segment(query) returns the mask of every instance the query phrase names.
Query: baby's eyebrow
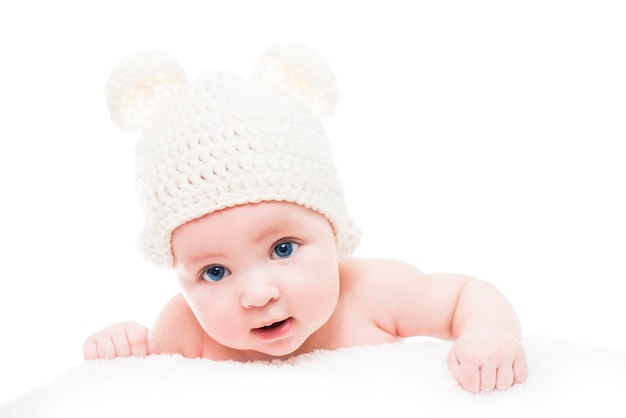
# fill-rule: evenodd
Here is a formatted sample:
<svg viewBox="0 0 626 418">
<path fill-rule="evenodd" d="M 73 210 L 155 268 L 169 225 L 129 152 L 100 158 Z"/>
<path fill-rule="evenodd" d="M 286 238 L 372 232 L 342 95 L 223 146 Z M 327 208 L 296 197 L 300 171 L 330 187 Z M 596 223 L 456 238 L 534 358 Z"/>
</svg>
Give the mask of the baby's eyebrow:
<svg viewBox="0 0 626 418">
<path fill-rule="evenodd" d="M 219 252 L 198 250 L 198 251 L 190 254 L 186 254 L 184 258 L 179 259 L 175 256 L 175 270 L 181 270 L 187 272 L 194 271 L 199 265 L 204 266 L 208 260 L 214 260 L 219 259 L 224 257 L 224 254 Z"/>
<path fill-rule="evenodd" d="M 289 218 L 285 220 L 268 225 L 266 228 L 263 228 L 252 238 L 254 242 L 258 243 L 264 240 L 268 237 L 273 237 L 277 235 L 293 235 L 294 231 L 301 231 L 303 227 L 303 223 L 300 219 L 296 219 Z"/>
</svg>

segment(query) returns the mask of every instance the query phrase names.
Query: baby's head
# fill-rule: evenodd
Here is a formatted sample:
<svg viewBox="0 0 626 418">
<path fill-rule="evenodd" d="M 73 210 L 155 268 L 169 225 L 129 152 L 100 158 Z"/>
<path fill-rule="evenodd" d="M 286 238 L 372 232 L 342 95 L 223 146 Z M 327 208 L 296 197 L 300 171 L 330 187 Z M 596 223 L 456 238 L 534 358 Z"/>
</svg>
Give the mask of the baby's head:
<svg viewBox="0 0 626 418">
<path fill-rule="evenodd" d="M 170 55 L 154 51 L 143 51 L 126 58 L 112 72 L 106 88 L 106 99 L 112 118 L 122 129 L 142 133 L 136 147 L 137 188 L 146 216 L 146 223 L 140 237 L 140 249 L 144 256 L 157 265 L 173 267 L 171 236 L 175 229 L 193 220 L 221 210 L 245 204 L 274 201 L 295 203 L 322 214 L 332 225 L 339 258 L 350 254 L 359 243 L 360 231 L 347 212 L 342 187 L 332 156 L 331 146 L 320 121 L 332 113 L 338 97 L 335 77 L 326 62 L 314 52 L 300 45 L 274 45 L 259 56 L 253 77 L 248 79 L 226 71 L 206 71 L 193 83 L 189 83 L 182 67 Z"/>
</svg>

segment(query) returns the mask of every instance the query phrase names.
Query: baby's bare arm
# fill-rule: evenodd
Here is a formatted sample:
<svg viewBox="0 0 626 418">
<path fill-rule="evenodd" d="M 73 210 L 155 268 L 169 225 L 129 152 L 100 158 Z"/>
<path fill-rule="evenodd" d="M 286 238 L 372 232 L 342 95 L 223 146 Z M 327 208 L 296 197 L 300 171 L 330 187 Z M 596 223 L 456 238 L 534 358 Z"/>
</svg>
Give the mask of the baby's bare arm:
<svg viewBox="0 0 626 418">
<path fill-rule="evenodd" d="M 505 389 L 514 384 L 523 382 L 527 375 L 527 365 L 525 353 L 521 344 L 521 327 L 516 313 L 506 298 L 491 284 L 476 280 L 469 280 L 460 292 L 451 328 L 456 341 L 450 351 L 448 358 L 448 366 L 453 375 L 466 390 L 473 392 Z"/>
<path fill-rule="evenodd" d="M 440 274 L 425 274 L 405 263 L 389 260 L 363 260 L 355 259 L 348 262 L 346 270 L 355 275 L 364 283 L 364 290 L 361 294 L 375 316 L 375 323 L 400 337 L 427 336 L 455 340 L 448 359 L 448 365 L 453 375 L 466 390 L 474 392 L 506 388 L 525 379 L 527 372 L 526 358 L 521 342 L 521 328 L 517 315 L 505 297 L 491 284 L 462 275 Z"/>
<path fill-rule="evenodd" d="M 474 279 L 468 278 L 467 282 L 460 289 L 451 327 L 451 332 L 454 338 L 457 338 L 464 333 L 477 329 L 483 329 L 487 327 L 506 330 L 518 338 L 521 338 L 521 328 L 519 320 L 513 308 L 507 299 L 490 283 Z"/>
<path fill-rule="evenodd" d="M 198 341 L 199 327 L 191 311 L 179 293 L 166 304 L 157 319 L 152 330 L 138 323 L 130 321 L 117 323 L 91 335 L 85 341 L 83 347 L 83 356 L 86 360 L 97 359 L 112 359 L 118 357 L 145 356 L 164 353 L 181 354 L 188 357 L 199 357 L 201 345 Z"/>
<path fill-rule="evenodd" d="M 202 329 L 195 316 L 186 302 L 183 296 L 179 293 L 170 299 L 158 316 L 153 327 L 154 332 L 158 338 L 163 353 L 178 354 L 191 358 L 202 357 L 206 338 L 208 338 Z"/>
</svg>

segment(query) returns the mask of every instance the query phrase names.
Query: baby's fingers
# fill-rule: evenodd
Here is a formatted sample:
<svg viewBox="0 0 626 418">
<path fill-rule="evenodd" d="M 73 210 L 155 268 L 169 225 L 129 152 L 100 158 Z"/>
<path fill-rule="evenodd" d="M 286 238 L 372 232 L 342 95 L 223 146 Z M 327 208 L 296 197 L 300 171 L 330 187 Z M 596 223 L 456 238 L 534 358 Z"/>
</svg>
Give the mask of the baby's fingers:
<svg viewBox="0 0 626 418">
<path fill-rule="evenodd" d="M 486 392 L 494 390 L 496 388 L 498 375 L 498 369 L 492 366 L 485 365 L 480 368 L 480 391 Z"/>
<path fill-rule="evenodd" d="M 97 345 L 95 341 L 90 338 L 88 338 L 85 342 L 83 346 L 83 358 L 86 360 L 93 360 L 98 358 L 98 356 Z"/>
<path fill-rule="evenodd" d="M 118 357 L 126 357 L 135 356 L 139 357 L 154 354 L 158 354 L 160 351 L 159 345 L 155 335 L 149 330 L 141 325 L 133 322 L 120 323 L 115 324 L 89 337 L 85 342 L 83 349 L 83 355 L 86 360 L 97 359 L 110 359 Z"/>
<path fill-rule="evenodd" d="M 476 393 L 481 390 L 481 371 L 479 367 L 474 365 L 466 364 L 461 364 L 459 368 L 459 373 L 457 378 L 458 382 L 463 388 L 465 390 L 469 392 Z"/>
<path fill-rule="evenodd" d="M 452 375 L 462 388 L 467 391 L 475 393 L 480 391 L 481 385 L 481 381 L 480 368 L 476 365 L 466 362 L 462 362 L 457 358 L 453 352 L 450 352 L 448 358 L 448 367 Z"/>
<path fill-rule="evenodd" d="M 512 363 L 500 366 L 497 371 L 497 377 L 496 388 L 500 390 L 507 389 L 511 387 L 515 384 L 523 383 L 526 379 L 528 372 L 527 364 L 525 356 L 523 356 Z"/>
<path fill-rule="evenodd" d="M 117 357 L 117 351 L 112 337 L 110 336 L 101 335 L 92 337 L 85 342 L 83 349 L 84 358 L 88 360 L 93 359 L 109 359 Z"/>
<path fill-rule="evenodd" d="M 129 352 L 128 356 L 135 356 L 139 357 L 143 356 L 147 356 L 158 352 L 158 346 L 154 334 L 148 329 L 141 327 L 131 327 L 126 330 L 125 337 L 129 348 Z"/>
<path fill-rule="evenodd" d="M 453 375 L 464 390 L 473 393 L 493 391 L 495 389 L 509 389 L 513 384 L 513 370 L 511 366 L 498 368 L 488 365 L 479 366 L 474 364 L 459 364 L 457 374 Z"/>
<path fill-rule="evenodd" d="M 498 369 L 496 374 L 497 378 L 495 386 L 496 389 L 501 390 L 507 389 L 514 385 L 514 374 L 512 365 L 509 366 L 503 366 Z"/>
<path fill-rule="evenodd" d="M 128 341 L 122 329 L 118 331 L 110 334 L 108 340 L 112 342 L 110 345 L 107 341 L 106 336 L 100 341 L 98 341 L 99 353 L 102 351 L 103 353 L 105 355 L 100 354 L 100 358 L 110 359 L 111 358 L 122 357 L 126 357 L 130 356 L 131 351 L 129 346 Z M 110 356 L 110 350 L 109 346 L 112 346 L 113 353 Z M 101 344 L 103 346 L 102 350 L 100 349 Z"/>
<path fill-rule="evenodd" d="M 514 376 L 513 383 L 516 384 L 523 383 L 526 379 L 528 375 L 528 366 L 526 357 L 527 356 L 523 355 L 515 361 L 513 365 L 513 370 Z"/>
<path fill-rule="evenodd" d="M 517 383 L 521 383 L 525 380 L 527 373 L 527 368 L 525 358 L 523 357 L 515 362 L 504 362 L 501 364 L 490 362 L 463 361 L 458 359 L 455 355 L 451 353 L 448 359 L 448 364 L 450 372 L 455 379 L 464 390 L 474 393 L 491 391 L 495 389 L 502 390 L 507 389 Z"/>
</svg>

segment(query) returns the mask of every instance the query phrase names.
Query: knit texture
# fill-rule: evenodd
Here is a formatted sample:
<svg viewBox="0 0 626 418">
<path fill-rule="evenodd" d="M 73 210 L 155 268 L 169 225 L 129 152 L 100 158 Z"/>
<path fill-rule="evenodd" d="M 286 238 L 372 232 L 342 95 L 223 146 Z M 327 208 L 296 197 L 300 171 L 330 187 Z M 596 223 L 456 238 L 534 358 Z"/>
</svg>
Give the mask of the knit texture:
<svg viewBox="0 0 626 418">
<path fill-rule="evenodd" d="M 136 147 L 137 190 L 146 215 L 146 222 L 139 241 L 140 250 L 151 262 L 164 267 L 172 267 L 171 233 L 180 225 L 213 212 L 238 205 L 266 201 L 293 202 L 318 212 L 329 220 L 335 233 L 338 255 L 343 258 L 355 249 L 360 239 L 360 229 L 347 213 L 342 186 L 333 160 L 331 146 L 318 116 L 331 113 L 336 101 L 336 83 L 326 63 L 315 53 L 305 47 L 291 45 L 282 47 L 286 53 L 281 55 L 281 47 L 276 45 L 261 55 L 255 77 L 247 79 L 233 73 L 222 71 L 207 71 L 190 84 L 170 56 L 156 52 L 142 52 L 125 60 L 113 72 L 108 83 L 107 96 L 112 117 L 123 129 L 142 131 Z M 156 71 L 161 60 L 163 72 Z"/>
</svg>

